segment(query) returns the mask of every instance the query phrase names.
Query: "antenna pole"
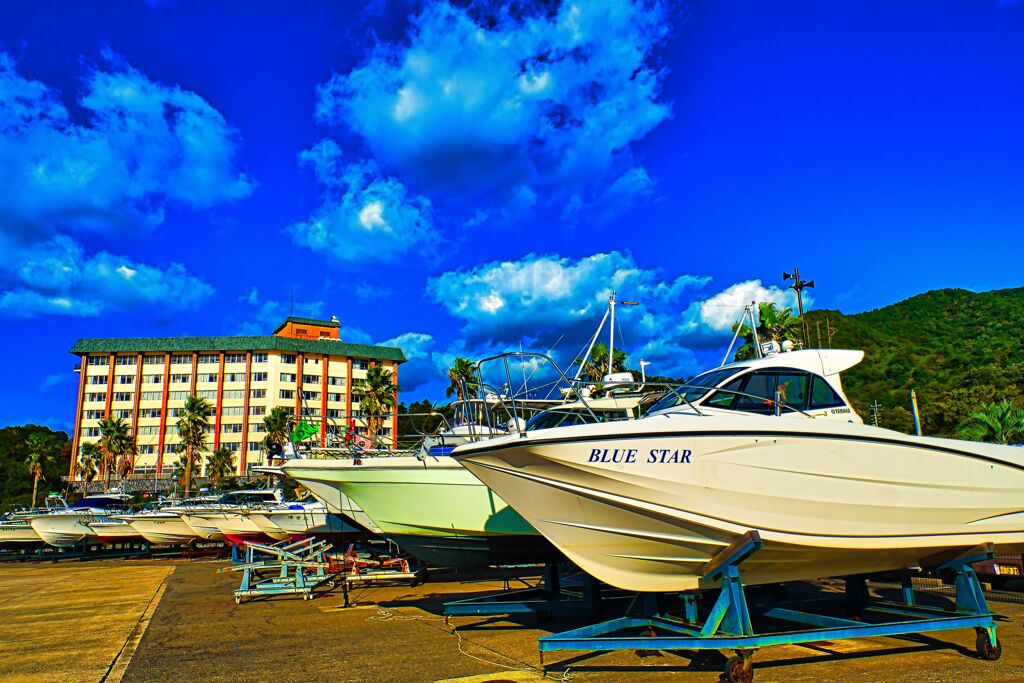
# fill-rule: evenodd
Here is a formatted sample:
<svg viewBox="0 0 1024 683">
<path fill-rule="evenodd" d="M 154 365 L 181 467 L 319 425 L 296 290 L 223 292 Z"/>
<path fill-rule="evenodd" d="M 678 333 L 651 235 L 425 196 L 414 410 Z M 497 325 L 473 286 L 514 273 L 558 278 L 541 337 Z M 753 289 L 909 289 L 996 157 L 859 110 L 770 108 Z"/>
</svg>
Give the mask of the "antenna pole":
<svg viewBox="0 0 1024 683">
<path fill-rule="evenodd" d="M 616 291 L 614 289 L 609 299 L 610 317 L 610 340 L 609 349 L 608 370 L 607 374 L 611 376 L 613 367 L 614 349 L 615 317 Z"/>
<path fill-rule="evenodd" d="M 809 281 L 801 279 L 798 268 L 794 268 L 792 274 L 783 272 L 783 281 L 793 280 L 793 284 L 788 286 L 795 291 L 797 296 L 798 309 L 801 325 L 803 348 L 809 348 L 809 337 L 808 328 L 804 316 L 804 310 L 802 300 L 802 290 L 805 288 L 813 288 L 816 283 L 812 280 Z"/>
</svg>

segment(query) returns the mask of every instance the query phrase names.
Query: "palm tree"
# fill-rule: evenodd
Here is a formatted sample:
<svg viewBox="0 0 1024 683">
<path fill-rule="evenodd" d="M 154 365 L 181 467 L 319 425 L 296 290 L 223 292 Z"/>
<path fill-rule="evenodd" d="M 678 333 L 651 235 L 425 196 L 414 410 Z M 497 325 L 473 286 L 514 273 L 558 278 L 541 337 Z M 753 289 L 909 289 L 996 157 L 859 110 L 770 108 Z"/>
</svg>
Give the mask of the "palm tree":
<svg viewBox="0 0 1024 683">
<path fill-rule="evenodd" d="M 799 316 L 795 315 L 792 308 L 787 307 L 780 310 L 774 302 L 760 302 L 758 306 L 758 314 L 757 337 L 760 342 L 773 341 L 780 343 L 787 341 L 798 341 L 803 333 Z M 734 361 L 749 360 L 757 357 L 757 350 L 754 345 L 754 336 L 749 326 L 745 323 L 739 332 L 746 343 L 735 352 Z M 738 324 L 733 324 L 732 331 L 736 331 Z"/>
<path fill-rule="evenodd" d="M 43 464 L 47 457 L 50 449 L 47 437 L 39 433 L 31 433 L 26 440 L 26 445 L 28 452 L 25 462 L 29 472 L 33 479 L 32 504 L 32 508 L 35 508 L 36 504 L 38 484 L 41 479 L 45 479 L 44 474 Z"/>
<path fill-rule="evenodd" d="M 1024 440 L 1024 411 L 1013 403 L 1005 399 L 999 402 L 982 403 L 978 410 L 968 415 L 961 423 L 957 430 L 957 434 L 971 440 L 1002 444 L 1008 444 Z"/>
<path fill-rule="evenodd" d="M 77 473 L 80 477 L 82 481 L 82 494 L 84 498 L 88 493 L 88 485 L 98 475 L 98 469 L 102 456 L 99 446 L 94 442 L 87 442 L 82 444 L 81 449 L 81 455 L 76 467 Z"/>
<path fill-rule="evenodd" d="M 390 413 L 397 405 L 397 393 L 400 388 L 395 383 L 392 371 L 378 365 L 369 368 L 365 379 L 361 384 L 362 397 L 360 401 L 360 410 L 366 417 L 371 447 L 375 447 L 378 432 L 382 425 L 385 415 Z"/>
<path fill-rule="evenodd" d="M 264 417 L 263 424 L 267 435 L 263 438 L 263 445 L 268 453 L 275 451 L 274 446 L 283 447 L 290 439 L 289 423 L 291 419 L 291 411 L 287 408 L 282 406 L 278 406 L 271 409 L 270 413 Z"/>
<path fill-rule="evenodd" d="M 108 490 L 112 473 L 116 468 L 122 478 L 131 470 L 133 457 L 136 450 L 135 440 L 130 432 L 130 428 L 123 418 L 116 418 L 109 416 L 99 422 L 101 435 L 98 443 L 102 458 L 102 465 L 105 475 L 104 491 Z"/>
<path fill-rule="evenodd" d="M 222 484 L 232 479 L 235 472 L 234 451 L 230 448 L 226 446 L 220 446 L 207 457 L 206 472 L 211 484 L 215 488 L 220 488 Z"/>
<path fill-rule="evenodd" d="M 457 396 L 457 400 L 461 402 L 469 398 L 478 397 L 479 386 L 473 362 L 463 357 L 457 357 L 448 371 L 448 377 L 451 385 L 446 389 L 446 396 L 451 397 L 453 393 Z"/>
<path fill-rule="evenodd" d="M 201 454 L 207 450 L 206 436 L 210 426 L 209 421 L 212 411 L 212 406 L 207 400 L 196 396 L 189 396 L 186 400 L 181 414 L 177 422 L 177 428 L 181 438 L 179 446 L 184 448 L 184 461 L 181 476 L 185 483 L 185 498 L 189 497 L 191 489 L 194 469 Z"/>
<path fill-rule="evenodd" d="M 591 350 L 590 358 L 583 362 L 583 376 L 588 380 L 594 382 L 600 382 L 606 374 L 621 372 L 626 371 L 627 354 L 619 349 L 615 351 L 613 366 L 610 373 L 608 367 L 609 346 L 603 343 L 596 343 Z M 573 364 L 578 364 L 581 362 L 578 358 Z"/>
</svg>

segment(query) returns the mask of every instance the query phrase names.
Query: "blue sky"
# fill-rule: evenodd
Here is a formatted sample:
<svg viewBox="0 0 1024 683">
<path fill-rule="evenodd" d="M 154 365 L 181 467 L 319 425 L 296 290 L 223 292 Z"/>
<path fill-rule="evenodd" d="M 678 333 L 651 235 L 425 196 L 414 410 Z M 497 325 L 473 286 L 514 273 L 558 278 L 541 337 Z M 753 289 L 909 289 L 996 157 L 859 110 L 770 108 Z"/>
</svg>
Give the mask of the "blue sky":
<svg viewBox="0 0 1024 683">
<path fill-rule="evenodd" d="M 572 356 L 595 329 L 611 287 L 642 304 L 619 316 L 622 341 L 634 360 L 651 360 L 650 373 L 683 376 L 719 360 L 740 303 L 755 297 L 789 302 L 779 274 L 795 265 L 818 282 L 812 305 L 861 312 L 940 286 L 981 290 L 1021 285 L 1024 209 L 1024 4 L 1002 0 L 830 3 L 703 1 L 688 3 L 371 2 L 114 2 L 0 3 L 0 314 L 11 393 L 0 398 L 0 425 L 34 421 L 68 429 L 75 404 L 72 345 L 78 337 L 266 333 L 289 312 L 340 317 L 346 340 L 400 344 L 412 360 L 400 372 L 404 400 L 443 397 L 443 370 L 452 358 L 524 346 Z"/>
</svg>

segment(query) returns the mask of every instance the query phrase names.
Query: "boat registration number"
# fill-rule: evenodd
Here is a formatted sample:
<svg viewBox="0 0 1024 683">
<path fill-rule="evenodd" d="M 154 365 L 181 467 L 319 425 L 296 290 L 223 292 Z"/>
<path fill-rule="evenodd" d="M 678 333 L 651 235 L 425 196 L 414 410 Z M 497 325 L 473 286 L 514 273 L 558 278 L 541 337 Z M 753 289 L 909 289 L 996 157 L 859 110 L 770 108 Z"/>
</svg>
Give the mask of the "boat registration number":
<svg viewBox="0 0 1024 683">
<path fill-rule="evenodd" d="M 1019 566 L 1011 565 L 995 565 L 997 575 L 1006 575 L 1021 576 L 1021 569 Z"/>
</svg>

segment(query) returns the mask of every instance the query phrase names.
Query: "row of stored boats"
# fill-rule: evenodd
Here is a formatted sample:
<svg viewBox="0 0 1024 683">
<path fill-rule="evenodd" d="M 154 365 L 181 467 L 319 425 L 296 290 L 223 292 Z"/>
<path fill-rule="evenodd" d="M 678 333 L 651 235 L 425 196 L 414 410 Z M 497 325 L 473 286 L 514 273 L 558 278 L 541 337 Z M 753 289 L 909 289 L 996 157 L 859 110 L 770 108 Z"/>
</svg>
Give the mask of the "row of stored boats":
<svg viewBox="0 0 1024 683">
<path fill-rule="evenodd" d="M 44 544 L 59 548 L 68 548 L 84 543 L 116 544 L 142 541 L 161 546 L 182 546 L 208 542 L 244 543 L 254 541 L 291 541 L 313 536 L 355 538 L 366 532 L 329 510 L 320 502 L 284 501 L 280 490 L 252 490 L 231 491 L 217 496 L 205 496 L 167 504 L 139 512 L 129 512 L 129 495 L 117 493 L 88 496 L 69 506 L 61 496 L 50 495 L 43 508 L 15 513 L 0 521 L 0 548 L 23 548 Z"/>
</svg>

